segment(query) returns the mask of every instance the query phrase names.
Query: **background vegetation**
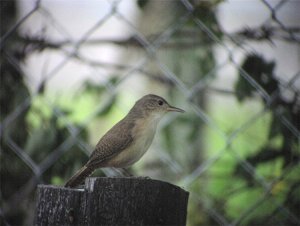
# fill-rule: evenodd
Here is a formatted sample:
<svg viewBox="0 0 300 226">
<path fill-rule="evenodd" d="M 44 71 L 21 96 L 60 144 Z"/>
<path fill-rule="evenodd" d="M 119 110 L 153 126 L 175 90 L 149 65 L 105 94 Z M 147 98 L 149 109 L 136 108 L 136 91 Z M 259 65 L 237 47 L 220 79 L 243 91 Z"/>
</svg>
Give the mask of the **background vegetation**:
<svg viewBox="0 0 300 226">
<path fill-rule="evenodd" d="M 257 1 L 265 6 L 270 14 L 265 22 L 256 27 L 247 27 L 229 34 L 220 25 L 216 11 L 223 1 L 159 1 L 137 0 L 135 4 L 140 14 L 134 26 L 127 21 L 132 36 L 120 40 L 83 36 L 81 41 L 74 43 L 69 40 L 51 39 L 41 27 L 34 35 L 22 30 L 23 22 L 29 18 L 24 17 L 18 27 L 16 1 L 1 1 L 1 86 L 0 93 L 1 115 L 1 217 L 1 225 L 30 225 L 33 219 L 35 187 L 40 183 L 62 185 L 87 159 L 99 137 L 116 122 L 125 115 L 136 99 L 147 93 L 156 93 L 166 97 L 173 105 L 184 108 L 187 112 L 182 115 L 170 115 L 162 122 L 158 133 L 149 153 L 136 165 L 129 169 L 135 174 L 168 181 L 183 187 L 190 192 L 188 215 L 188 225 L 299 225 L 300 194 L 299 137 L 300 126 L 299 67 L 287 78 L 276 71 L 278 60 L 266 58 L 262 50 L 250 48 L 253 43 L 266 43 L 273 49 L 277 49 L 277 42 L 284 42 L 299 49 L 299 28 L 283 24 L 278 16 L 282 3 L 272 5 L 265 1 Z M 84 79 L 80 86 L 71 90 L 53 91 L 50 82 L 54 73 L 44 73 L 35 89 L 30 85 L 27 66 L 30 57 L 46 55 L 54 52 L 66 55 L 66 61 L 75 63 L 98 70 L 107 70 L 107 79 L 99 81 Z M 89 59 L 80 48 L 96 48 L 104 42 L 111 48 L 121 49 L 122 55 L 120 62 L 112 64 Z M 32 14 L 40 13 L 47 16 L 49 24 L 51 20 L 42 2 L 37 1 Z M 125 22 L 118 0 L 110 5 L 117 7 L 117 12 L 113 10 L 109 13 Z M 119 175 L 112 169 L 98 170 L 95 175 L 104 176 Z M 229 65 L 234 68 L 233 76 L 222 78 L 222 71 Z M 226 56 L 221 64 L 217 48 L 222 48 Z M 72 80 L 72 75 L 62 80 L 62 84 Z M 95 30 L 101 29 L 103 24 L 99 23 Z M 145 57 L 145 63 L 137 60 Z M 61 67 L 52 70 L 61 71 Z"/>
</svg>

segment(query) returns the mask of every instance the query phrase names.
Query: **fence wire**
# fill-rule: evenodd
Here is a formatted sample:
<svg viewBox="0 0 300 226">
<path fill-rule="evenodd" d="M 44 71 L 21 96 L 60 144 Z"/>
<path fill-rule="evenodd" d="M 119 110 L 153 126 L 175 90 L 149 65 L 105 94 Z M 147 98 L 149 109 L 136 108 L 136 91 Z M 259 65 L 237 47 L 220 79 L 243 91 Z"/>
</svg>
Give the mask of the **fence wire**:
<svg viewBox="0 0 300 226">
<path fill-rule="evenodd" d="M 237 2 L 180 0 L 176 1 L 102 1 L 99 13 L 88 18 L 88 26 L 76 33 L 71 31 L 68 26 L 83 26 L 75 23 L 69 25 L 51 9 L 49 1 L 40 0 L 18 2 L 1 0 L 1 7 L 1 205 L 0 214 L 3 225 L 30 225 L 33 220 L 35 187 L 39 183 L 61 184 L 86 161 L 93 148 L 90 141 L 95 131 L 94 124 L 106 124 L 115 107 L 124 115 L 128 107 L 117 100 L 128 93 L 138 99 L 135 89 L 162 93 L 175 105 L 183 105 L 187 113 L 181 116 L 170 116 L 163 122 L 152 149 L 153 154 L 140 166 L 141 172 L 150 174 L 159 179 L 168 180 L 190 191 L 188 225 L 282 225 L 300 225 L 300 181 L 299 174 L 300 101 L 299 92 L 300 78 L 299 58 L 300 24 L 290 22 L 296 15 L 287 16 L 286 10 L 299 7 L 298 1 L 288 0 L 277 1 L 257 0 L 247 4 L 263 11 L 264 20 L 255 26 L 241 25 L 237 31 L 227 31 L 222 25 L 222 16 L 216 17 L 218 10 L 226 4 L 237 4 Z M 60 96 L 50 95 L 53 82 L 62 87 L 75 83 L 77 74 L 87 74 L 87 78 L 73 89 L 70 108 L 60 104 Z M 277 50 L 282 43 L 289 49 L 297 49 L 298 64 L 287 71 L 274 69 L 279 65 L 288 64 L 295 59 L 277 58 L 264 49 Z M 77 104 L 89 112 L 78 120 L 71 115 Z M 119 53 L 118 60 L 106 61 L 98 55 L 112 54 L 113 50 Z M 92 94 L 100 99 L 92 105 L 82 105 L 81 98 L 91 98 Z M 103 169 L 98 175 L 116 176 L 118 172 L 113 169 Z M 112 20 L 123 25 L 120 29 L 107 26 Z M 127 8 L 134 4 L 136 8 L 134 17 Z M 30 75 L 35 67 L 41 69 L 36 77 Z M 70 63 L 76 70 L 67 75 Z M 118 37 L 106 35 L 113 29 Z M 72 14 L 75 21 L 81 21 L 77 18 L 76 11 Z M 243 16 L 238 14 L 233 19 L 237 21 Z M 229 77 L 222 78 L 223 70 Z M 257 15 L 250 15 L 254 22 Z M 41 62 L 39 58 L 45 58 L 42 67 Z"/>
</svg>

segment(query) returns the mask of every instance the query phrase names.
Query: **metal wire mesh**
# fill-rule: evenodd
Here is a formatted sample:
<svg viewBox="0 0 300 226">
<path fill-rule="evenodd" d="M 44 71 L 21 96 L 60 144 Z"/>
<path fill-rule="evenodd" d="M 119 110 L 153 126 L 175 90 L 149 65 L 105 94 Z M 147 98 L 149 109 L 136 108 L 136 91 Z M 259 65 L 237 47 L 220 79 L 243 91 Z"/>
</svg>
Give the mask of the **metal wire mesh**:
<svg viewBox="0 0 300 226">
<path fill-rule="evenodd" d="M 57 16 L 46 1 L 18 2 L 24 7 L 19 19 L 14 20 L 14 1 L 1 1 L 1 11 L 10 15 L 1 22 L 1 177 L 1 212 L 2 222 L 7 225 L 30 224 L 34 207 L 33 194 L 38 183 L 61 183 L 84 163 L 92 149 L 90 142 L 91 131 L 99 119 L 110 120 L 108 114 L 112 108 L 124 115 L 128 107 L 115 100 L 130 93 L 128 99 L 138 98 L 135 93 L 143 93 L 144 89 L 166 95 L 174 105 L 184 106 L 188 114 L 181 116 L 170 116 L 163 122 L 159 132 L 160 136 L 152 146 L 153 155 L 138 169 L 160 179 L 168 180 L 185 188 L 191 192 L 188 225 L 291 225 L 300 225 L 299 208 L 300 183 L 299 178 L 299 123 L 300 111 L 299 86 L 300 82 L 299 55 L 300 25 L 285 18 L 287 10 L 300 5 L 295 1 L 272 1 L 262 0 L 252 1 L 250 5 L 262 9 L 264 17 L 257 26 L 245 26 L 233 31 L 227 31 L 221 26 L 222 16 L 216 17 L 216 12 L 225 2 L 217 1 L 207 2 L 186 0 L 174 1 L 135 1 L 138 12 L 133 18 L 126 7 L 134 2 L 120 1 L 99 2 L 99 13 L 92 15 L 78 34 L 71 31 L 68 26 L 83 26 L 79 24 L 69 24 Z M 281 43 L 297 50 L 296 66 L 284 72 L 275 70 L 275 65 L 287 64 L 294 59 L 278 59 L 269 52 L 269 62 L 264 57 L 266 47 L 276 50 Z M 79 93 L 88 91 L 100 97 L 80 120 L 76 120 L 68 110 L 73 108 L 81 98 Z M 67 89 L 71 87 L 74 97 L 69 108 L 59 104 L 60 97 L 47 95 L 52 83 Z M 118 38 L 108 35 L 112 20 L 122 24 Z M 96 51 L 103 55 L 116 51 L 119 55 L 115 61 L 105 61 L 97 56 Z M 87 74 L 86 79 L 97 78 L 88 82 L 81 81 L 79 86 L 74 85 L 79 74 Z M 116 175 L 114 170 L 104 168 L 103 173 L 109 176 Z M 76 22 L 80 16 L 75 11 L 73 17 Z M 239 20 L 243 15 L 236 15 L 235 20 Z M 34 72 L 33 67 L 40 68 L 39 72 Z M 230 76 L 224 80 L 223 72 Z M 37 74 L 35 78 L 28 73 Z M 47 59 L 39 62 L 39 58 Z"/>
</svg>

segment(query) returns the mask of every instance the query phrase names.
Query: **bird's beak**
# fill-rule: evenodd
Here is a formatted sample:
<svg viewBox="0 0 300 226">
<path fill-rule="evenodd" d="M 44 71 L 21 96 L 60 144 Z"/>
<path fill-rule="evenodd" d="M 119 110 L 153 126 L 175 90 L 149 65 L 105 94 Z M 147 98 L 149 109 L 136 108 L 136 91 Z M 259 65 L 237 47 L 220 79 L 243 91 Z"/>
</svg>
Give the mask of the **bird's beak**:
<svg viewBox="0 0 300 226">
<path fill-rule="evenodd" d="M 184 113 L 185 111 L 179 108 L 171 106 L 170 105 L 167 109 L 167 111 L 171 111 Z"/>
</svg>

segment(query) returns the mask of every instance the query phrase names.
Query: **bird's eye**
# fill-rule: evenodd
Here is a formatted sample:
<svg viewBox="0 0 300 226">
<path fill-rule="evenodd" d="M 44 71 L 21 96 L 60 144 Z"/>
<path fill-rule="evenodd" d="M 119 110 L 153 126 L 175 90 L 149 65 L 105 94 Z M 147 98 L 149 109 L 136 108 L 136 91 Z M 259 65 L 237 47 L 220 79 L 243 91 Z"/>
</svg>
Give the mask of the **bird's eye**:
<svg viewBox="0 0 300 226">
<path fill-rule="evenodd" d="M 158 103 L 160 106 L 163 105 L 163 101 L 161 100 L 159 100 Z"/>
</svg>

